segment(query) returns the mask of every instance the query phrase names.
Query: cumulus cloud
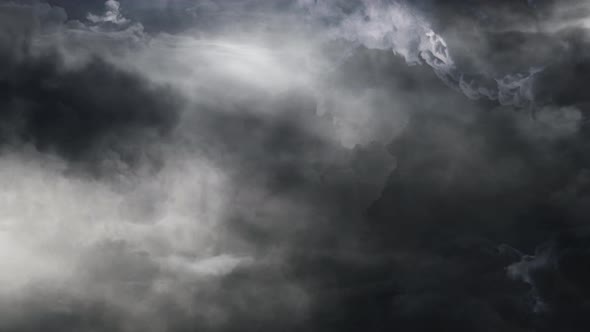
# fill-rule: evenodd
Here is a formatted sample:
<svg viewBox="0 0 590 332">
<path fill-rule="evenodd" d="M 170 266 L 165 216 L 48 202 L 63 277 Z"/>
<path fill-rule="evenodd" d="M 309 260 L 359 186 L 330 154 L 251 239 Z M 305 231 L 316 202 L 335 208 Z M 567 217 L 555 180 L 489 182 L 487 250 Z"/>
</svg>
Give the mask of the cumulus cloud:
<svg viewBox="0 0 590 332">
<path fill-rule="evenodd" d="M 120 6 L 121 6 L 119 2 L 114 0 L 109 0 L 105 2 L 105 10 L 104 14 L 100 16 L 93 14 L 88 14 L 87 19 L 94 23 L 112 23 L 118 25 L 129 23 L 129 20 L 122 15 L 120 11 Z"/>
</svg>

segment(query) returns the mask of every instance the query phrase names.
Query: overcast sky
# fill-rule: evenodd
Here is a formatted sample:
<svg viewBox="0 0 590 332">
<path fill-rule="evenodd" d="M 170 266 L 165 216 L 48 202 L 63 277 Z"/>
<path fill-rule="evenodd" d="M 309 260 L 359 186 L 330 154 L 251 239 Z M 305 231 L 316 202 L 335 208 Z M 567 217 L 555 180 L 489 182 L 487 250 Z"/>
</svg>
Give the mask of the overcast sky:
<svg viewBox="0 0 590 332">
<path fill-rule="evenodd" d="M 321 331 L 581 332 L 590 330 L 590 128 L 587 124 L 590 100 L 590 3 L 582 0 L 479 0 L 465 1 L 433 0 L 119 0 L 0 0 L 0 331 L 147 331 Z"/>
</svg>

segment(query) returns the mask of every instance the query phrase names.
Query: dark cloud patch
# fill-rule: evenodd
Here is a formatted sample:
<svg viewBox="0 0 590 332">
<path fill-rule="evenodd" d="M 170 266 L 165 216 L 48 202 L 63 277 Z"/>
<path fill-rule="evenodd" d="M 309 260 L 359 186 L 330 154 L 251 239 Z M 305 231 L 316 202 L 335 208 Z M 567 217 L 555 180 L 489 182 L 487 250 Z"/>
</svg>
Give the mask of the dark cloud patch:
<svg viewBox="0 0 590 332">
<path fill-rule="evenodd" d="M 490 329 L 517 331 L 531 329 L 552 330 L 542 326 L 550 321 L 554 328 L 567 325 L 568 331 L 582 331 L 588 326 L 581 320 L 572 321 L 556 313 L 534 311 L 534 302 L 525 283 L 520 284 L 506 279 L 505 268 L 515 259 L 497 253 L 495 247 L 500 243 L 507 243 L 530 252 L 541 242 L 558 232 L 575 227 L 578 222 L 570 217 L 571 209 L 554 199 L 579 174 L 586 173 L 587 163 L 579 149 L 587 145 L 583 134 L 551 142 L 541 142 L 523 134 L 515 125 L 518 116 L 501 110 L 490 113 L 478 113 L 471 119 L 457 118 L 450 113 L 438 116 L 431 114 L 418 116 L 403 136 L 395 141 L 391 148 L 398 161 L 398 166 L 381 197 L 370 209 L 375 234 L 379 239 L 381 251 L 410 251 L 414 257 L 400 267 L 408 276 L 400 281 L 403 296 L 391 299 L 397 306 L 391 309 L 392 325 L 401 328 L 429 331 L 440 328 L 464 331 L 486 331 Z M 548 281 L 544 286 L 546 292 L 561 292 L 562 286 Z M 579 313 L 585 310 L 584 299 L 568 308 Z M 588 244 L 581 240 L 578 245 L 585 248 Z"/>
<path fill-rule="evenodd" d="M 562 40 L 566 43 L 570 51 L 564 56 L 556 59 L 540 76 L 536 84 L 537 93 L 542 99 L 561 105 L 570 105 L 574 104 L 587 105 L 589 101 L 587 95 L 582 92 L 583 89 L 572 89 L 572 87 L 579 87 L 587 85 L 590 80 L 590 63 L 588 59 L 589 55 L 587 49 L 590 40 L 585 32 L 578 30 L 574 30 L 565 35 Z"/>
<path fill-rule="evenodd" d="M 92 0 L 83 2 L 70 0 L 50 0 L 45 2 L 51 5 L 62 8 L 68 13 L 68 18 L 75 20 L 84 21 L 89 13 L 99 13 L 103 11 L 105 5 L 105 1 L 101 0 Z M 29 3 L 34 3 L 34 0 L 33 1 L 29 1 Z"/>
<path fill-rule="evenodd" d="M 229 155 L 229 165 L 242 164 L 236 181 L 244 185 L 253 179 L 260 179 L 259 185 L 272 189 L 272 195 L 247 207 L 258 212 L 249 216 L 239 209 L 230 226 L 238 237 L 260 246 L 263 253 L 277 245 L 286 246 L 290 257 L 285 266 L 288 275 L 306 288 L 312 299 L 312 309 L 304 326 L 318 331 L 396 329 L 418 331 L 448 330 L 467 331 L 514 331 L 543 330 L 543 323 L 558 325 L 565 315 L 534 311 L 534 301 L 527 283 L 509 278 L 506 268 L 521 259 L 500 249 L 505 243 L 530 253 L 537 245 L 554 234 L 575 227 L 581 221 L 573 217 L 572 199 L 557 199 L 583 176 L 587 167 L 585 130 L 551 138 L 533 135 L 522 128 L 523 123 L 536 123 L 527 114 L 506 108 L 492 109 L 488 105 L 474 103 L 449 90 L 429 71 L 420 66 L 407 69 L 401 60 L 378 51 L 360 50 L 355 60 L 343 65 L 342 71 L 356 73 L 352 86 L 386 85 L 397 91 L 406 87 L 417 100 L 430 91 L 431 104 L 422 103 L 413 110 L 410 125 L 389 147 L 390 158 L 395 158 L 397 167 L 380 179 L 389 178 L 384 186 L 369 179 L 391 161 L 380 145 L 360 146 L 352 151 L 307 137 L 292 117 L 287 128 L 279 122 L 263 120 L 248 121 L 230 116 L 221 123 L 238 123 L 231 131 L 241 143 Z M 264 215 L 264 210 L 272 205 L 269 200 L 301 201 L 312 213 L 298 215 L 286 210 Z M 295 181 L 278 181 L 284 165 L 300 171 L 287 177 Z M 302 104 L 295 107 L 303 119 L 317 117 Z M 297 232 L 285 231 L 278 219 L 301 226 Z M 582 331 L 587 327 L 582 320 L 567 325 L 570 331 Z M 373 183 L 368 191 L 359 190 L 358 183 Z M 582 302 L 572 304 L 577 312 L 585 310 Z M 283 163 L 275 163 L 282 152 L 288 156 Z M 582 190 L 574 189 L 580 200 L 585 195 Z M 558 291 L 554 283 L 548 283 L 549 291 Z M 371 65 L 382 69 L 371 75 Z M 265 218 L 278 221 L 265 224 Z M 340 154 L 342 159 L 326 157 Z M 397 77 L 389 82 L 385 77 Z"/>
<path fill-rule="evenodd" d="M 155 86 L 137 74 L 119 69 L 97 57 L 79 68 L 66 68 L 57 54 L 39 56 L 25 56 L 19 59 L 6 56 L 2 64 L 2 75 L 0 79 L 0 95 L 2 126 L 1 135 L 4 146 L 29 142 L 42 152 L 54 152 L 74 163 L 84 163 L 88 166 L 112 158 L 131 166 L 144 156 L 144 148 L 164 138 L 176 124 L 181 104 L 176 94 L 164 87 Z"/>
<path fill-rule="evenodd" d="M 570 87 L 587 84 L 586 65 L 587 60 L 588 28 L 583 24 L 588 8 L 582 1 L 573 0 L 569 1 L 503 1 L 496 2 L 482 1 L 440 1 L 426 2 L 427 5 L 417 5 L 433 24 L 435 30 L 443 36 L 448 45 L 450 53 L 466 81 L 475 81 L 477 86 L 489 90 L 491 85 L 495 85 L 494 81 L 514 74 L 527 75 L 534 68 L 540 72 L 533 79 L 531 97 L 536 104 L 555 103 L 562 105 L 568 105 L 585 102 L 584 97 L 576 94 L 578 90 Z"/>
<path fill-rule="evenodd" d="M 588 272 L 588 247 L 590 243 L 588 236 L 588 231 L 585 227 L 564 230 L 550 240 L 537 247 L 532 255 L 524 255 L 521 260 L 509 267 L 510 274 L 530 287 L 530 301 L 537 314 L 536 324 L 539 331 L 550 331 L 558 328 L 567 331 L 580 331 L 588 326 L 588 289 L 586 279 Z"/>
<path fill-rule="evenodd" d="M 161 32 L 170 33 L 178 33 L 186 30 L 198 28 L 200 32 L 215 32 L 228 26 L 232 28 L 246 28 L 255 25 L 263 26 L 267 23 L 274 20 L 273 15 L 287 14 L 291 10 L 296 9 L 296 1 L 290 0 L 271 1 L 263 0 L 231 0 L 222 2 L 207 0 L 200 1 L 184 0 L 168 0 L 146 1 L 139 2 L 135 1 L 120 0 L 122 14 L 131 20 L 142 24 L 147 32 L 156 34 Z M 67 11 L 69 18 L 74 20 L 85 21 L 89 13 L 103 13 L 105 0 L 96 0 L 81 2 L 73 0 L 46 0 L 49 4 L 63 8 Z"/>
<path fill-rule="evenodd" d="M 400 59 L 382 52 L 364 49 L 334 75 L 354 76 L 351 86 L 384 85 L 395 91 L 407 89 L 418 106 L 412 110 L 412 120 L 402 135 L 394 140 L 387 151 L 377 143 L 349 150 L 325 141 L 307 131 L 311 125 L 330 127 L 330 120 L 313 114 L 314 103 L 301 95 L 280 99 L 276 107 L 292 107 L 295 112 L 280 119 L 230 115 L 197 120 L 201 140 L 212 140 L 207 146 L 227 158 L 216 159 L 224 167 L 236 170 L 234 181 L 242 188 L 264 188 L 271 193 L 260 200 L 249 200 L 238 194 L 233 202 L 234 214 L 228 225 L 233 235 L 264 253 L 277 246 L 286 248 L 289 258 L 284 264 L 286 276 L 304 287 L 312 299 L 311 310 L 302 326 L 318 331 L 400 329 L 420 331 L 443 329 L 462 331 L 524 331 L 539 328 L 545 320 L 557 324 L 564 316 L 536 313 L 528 284 L 509 278 L 506 268 L 520 259 L 499 249 L 505 243 L 528 252 L 553 234 L 577 225 L 570 202 L 555 200 L 586 168 L 584 132 L 552 138 L 537 137 L 522 129 L 522 122 L 535 123 L 526 114 L 508 109 L 491 109 L 489 105 L 475 103 L 446 88 L 434 74 L 422 67 L 407 67 Z M 299 203 L 296 211 L 272 202 Z M 572 324 L 571 331 L 582 331 L 586 326 L 580 322 Z M 263 320 L 255 326 L 273 326 L 270 320 Z M 418 102 L 429 93 L 431 104 Z M 371 75 L 371 66 L 381 69 Z M 286 324 L 287 329 L 299 326 Z"/>
</svg>

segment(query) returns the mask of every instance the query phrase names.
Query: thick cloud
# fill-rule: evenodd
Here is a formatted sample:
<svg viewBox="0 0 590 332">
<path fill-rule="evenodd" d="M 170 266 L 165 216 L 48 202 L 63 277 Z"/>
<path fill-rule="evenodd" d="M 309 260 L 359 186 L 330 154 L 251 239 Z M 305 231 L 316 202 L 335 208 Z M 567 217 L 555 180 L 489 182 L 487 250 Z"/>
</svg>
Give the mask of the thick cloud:
<svg viewBox="0 0 590 332">
<path fill-rule="evenodd" d="M 146 155 L 151 142 L 164 139 L 176 124 L 181 105 L 178 95 L 169 89 L 155 85 L 136 73 L 118 68 L 98 57 L 93 57 L 86 63 L 75 68 L 68 67 L 60 54 L 51 49 L 35 54 L 32 50 L 33 38 L 44 19 L 60 10 L 49 7 L 34 8 L 18 5 L 9 5 L 3 8 L 2 15 L 16 14 L 17 20 L 2 22 L 6 27 L 3 40 L 0 85 L 0 97 L 2 126 L 0 133 L 3 147 L 9 149 L 15 145 L 31 144 L 39 151 L 53 152 L 75 163 L 80 162 L 91 168 L 110 158 L 131 166 Z"/>
<path fill-rule="evenodd" d="M 293 331 L 586 331 L 589 296 L 587 282 L 588 156 L 585 83 L 587 33 L 582 14 L 572 17 L 567 9 L 583 12 L 583 2 L 389 1 L 213 1 L 87 2 L 56 0 L 49 5 L 34 1 L 0 6 L 0 26 L 0 89 L 2 154 L 0 161 L 0 331 L 249 331 L 270 330 Z"/>
<path fill-rule="evenodd" d="M 32 143 L 39 151 L 54 151 L 64 157 L 73 161 L 85 161 L 100 162 L 99 153 L 113 153 L 118 155 L 123 163 L 133 164 L 134 159 L 141 158 L 142 146 L 148 146 L 150 140 L 160 140 L 175 124 L 178 117 L 178 102 L 174 100 L 174 94 L 164 88 L 156 88 L 134 74 L 121 71 L 99 59 L 94 60 L 82 68 L 71 70 L 61 68 L 58 57 L 50 56 L 42 59 L 29 58 L 3 62 L 3 76 L 0 83 L 2 91 L 2 115 L 3 129 L 1 135 L 5 143 Z"/>
</svg>

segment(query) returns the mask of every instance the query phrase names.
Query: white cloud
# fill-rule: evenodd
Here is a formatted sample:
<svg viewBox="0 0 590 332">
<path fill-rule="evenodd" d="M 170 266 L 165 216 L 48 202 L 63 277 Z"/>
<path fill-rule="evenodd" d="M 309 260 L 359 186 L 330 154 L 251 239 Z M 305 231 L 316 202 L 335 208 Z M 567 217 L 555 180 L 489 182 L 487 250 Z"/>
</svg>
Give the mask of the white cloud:
<svg viewBox="0 0 590 332">
<path fill-rule="evenodd" d="M 103 15 L 88 14 L 87 19 L 91 22 L 96 24 L 99 23 L 111 23 L 117 25 L 121 25 L 126 24 L 130 22 L 130 20 L 126 18 L 121 14 L 120 7 L 120 3 L 115 0 L 107 0 L 105 3 L 105 11 Z"/>
</svg>

